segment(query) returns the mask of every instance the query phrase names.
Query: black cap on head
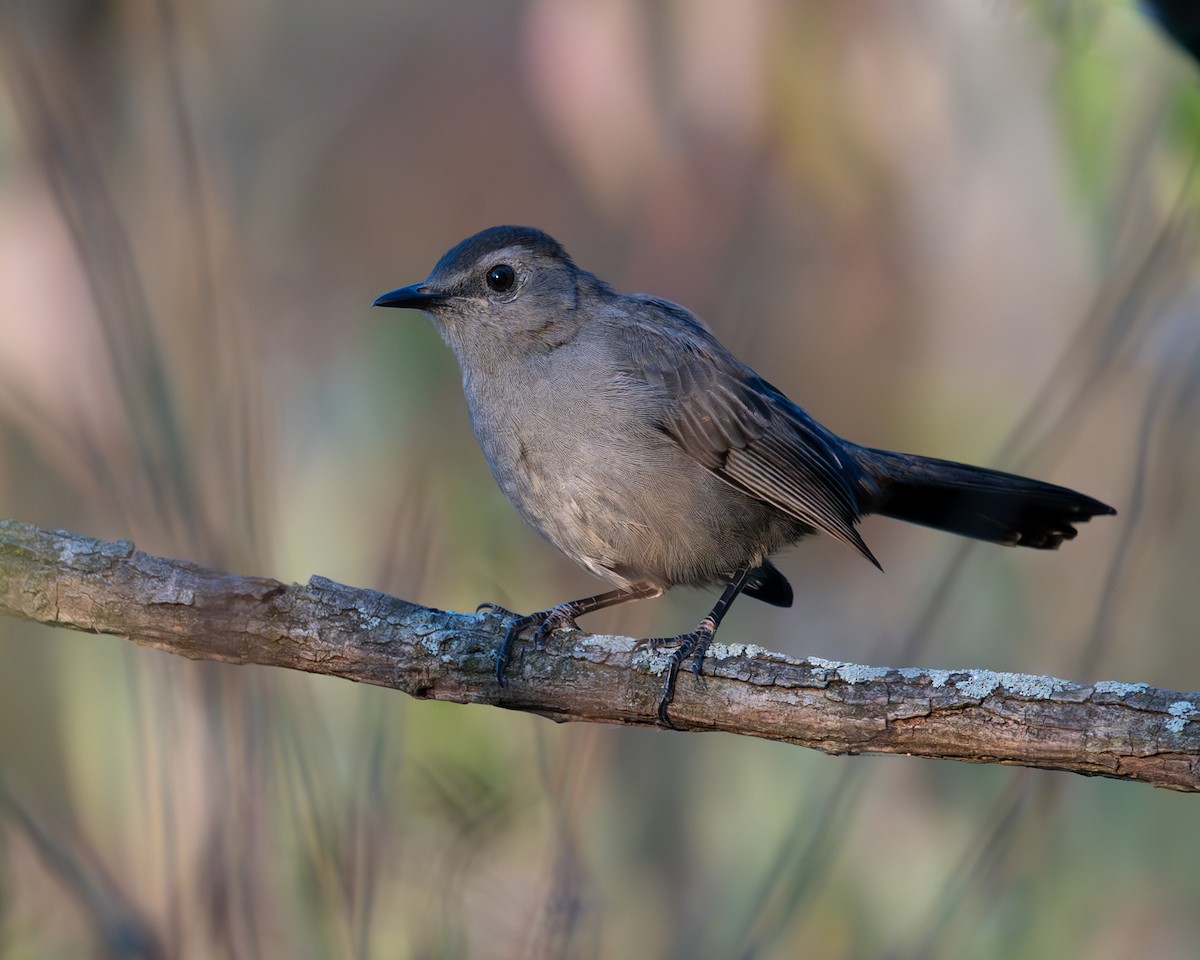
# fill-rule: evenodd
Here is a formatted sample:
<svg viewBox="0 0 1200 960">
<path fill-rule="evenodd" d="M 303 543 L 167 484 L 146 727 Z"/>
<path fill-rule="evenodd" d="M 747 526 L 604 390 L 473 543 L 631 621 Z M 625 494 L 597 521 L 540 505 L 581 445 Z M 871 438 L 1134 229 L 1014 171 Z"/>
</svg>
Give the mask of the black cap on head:
<svg viewBox="0 0 1200 960">
<path fill-rule="evenodd" d="M 561 244 L 543 231 L 531 227 L 503 225 L 485 229 L 462 241 L 443 255 L 434 268 L 434 273 L 468 268 L 489 252 L 520 245 L 536 254 L 571 263 L 571 258 Z"/>
</svg>

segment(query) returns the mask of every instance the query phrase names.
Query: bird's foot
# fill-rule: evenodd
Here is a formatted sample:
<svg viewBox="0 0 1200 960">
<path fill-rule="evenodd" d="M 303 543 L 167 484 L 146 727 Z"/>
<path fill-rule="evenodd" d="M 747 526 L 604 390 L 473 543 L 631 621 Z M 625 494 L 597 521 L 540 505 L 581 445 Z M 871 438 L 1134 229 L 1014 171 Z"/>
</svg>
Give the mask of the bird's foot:
<svg viewBox="0 0 1200 960">
<path fill-rule="evenodd" d="M 673 638 L 651 638 L 640 641 L 638 645 L 652 651 L 669 646 L 674 648 L 668 656 L 662 694 L 658 706 L 657 713 L 660 723 L 671 729 L 677 729 L 669 718 L 668 709 L 674 698 L 676 682 L 681 666 L 690 656 L 693 661 L 691 668 L 703 687 L 707 688 L 702 671 L 703 658 L 714 637 L 716 627 L 711 617 L 707 617 L 697 625 L 695 630 Z"/>
<path fill-rule="evenodd" d="M 536 628 L 532 638 L 537 651 L 544 649 L 548 638 L 557 630 L 564 627 L 577 630 L 578 626 L 574 618 L 576 614 L 575 605 L 570 603 L 561 604 L 551 609 L 521 616 L 497 604 L 483 603 L 477 608 L 476 613 L 492 613 L 506 620 L 511 620 L 496 656 L 496 679 L 502 686 L 505 682 L 505 674 L 515 643 L 523 632 L 531 627 Z"/>
</svg>

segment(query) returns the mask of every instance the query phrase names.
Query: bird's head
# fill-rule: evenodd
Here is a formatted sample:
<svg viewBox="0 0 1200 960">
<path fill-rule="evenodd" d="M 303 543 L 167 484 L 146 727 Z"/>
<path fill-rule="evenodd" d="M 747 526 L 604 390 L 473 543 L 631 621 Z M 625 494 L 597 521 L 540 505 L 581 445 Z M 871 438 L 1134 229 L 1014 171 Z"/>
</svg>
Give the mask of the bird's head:
<svg viewBox="0 0 1200 960">
<path fill-rule="evenodd" d="M 375 300 L 373 306 L 417 309 L 429 312 L 442 335 L 460 357 L 487 347 L 495 348 L 507 342 L 528 347 L 538 345 L 555 346 L 570 338 L 579 324 L 576 314 L 582 283 L 598 284 L 597 280 L 578 268 L 558 242 L 535 227 L 497 226 L 471 236 L 444 254 L 425 281 L 388 292 Z"/>
</svg>

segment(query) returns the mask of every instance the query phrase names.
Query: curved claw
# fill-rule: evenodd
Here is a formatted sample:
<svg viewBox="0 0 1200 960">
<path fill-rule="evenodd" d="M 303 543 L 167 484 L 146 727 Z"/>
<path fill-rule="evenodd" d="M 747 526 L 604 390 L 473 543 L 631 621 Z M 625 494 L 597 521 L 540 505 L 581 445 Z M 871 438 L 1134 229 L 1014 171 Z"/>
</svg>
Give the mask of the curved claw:
<svg viewBox="0 0 1200 960">
<path fill-rule="evenodd" d="M 650 650 L 673 644 L 675 648 L 668 657 L 662 694 L 657 709 L 658 722 L 671 729 L 678 729 L 669 718 L 668 709 L 674 698 L 676 683 L 681 666 L 689 657 L 693 658 L 693 672 L 698 679 L 703 689 L 707 691 L 707 682 L 702 673 L 703 659 L 715 633 L 715 629 L 706 618 L 694 631 L 672 638 L 651 638 L 639 643 Z"/>
<path fill-rule="evenodd" d="M 542 612 L 524 616 L 517 616 L 509 625 L 496 655 L 495 668 L 495 673 L 497 681 L 502 687 L 505 683 L 505 672 L 510 659 L 512 650 L 521 632 L 532 624 L 539 622 L 546 614 Z"/>
<path fill-rule="evenodd" d="M 668 672 L 668 678 L 664 683 L 663 692 L 657 707 L 657 716 L 660 724 L 671 730 L 678 730 L 669 717 L 668 708 L 674 697 L 674 693 L 676 669 L 675 673 Z"/>
<path fill-rule="evenodd" d="M 555 631 L 563 627 L 579 630 L 575 619 L 576 605 L 571 603 L 562 604 L 551 609 L 524 616 L 517 615 L 496 604 L 486 603 L 477 608 L 477 613 L 486 607 L 488 611 L 504 618 L 513 618 L 506 632 L 496 657 L 496 679 L 502 686 L 505 682 L 505 672 L 511 657 L 512 650 L 521 633 L 531 626 L 536 626 L 532 639 L 537 650 L 544 649 L 546 642 Z"/>
<path fill-rule="evenodd" d="M 485 602 L 478 605 L 475 611 L 476 614 L 487 613 L 501 617 L 502 619 L 519 618 L 520 615 L 498 604 L 489 602 Z"/>
<path fill-rule="evenodd" d="M 678 644 L 668 657 L 662 693 L 657 710 L 659 722 L 670 729 L 677 729 L 669 718 L 668 707 L 673 702 L 679 670 L 695 641 L 695 634 L 686 634 L 676 638 L 656 638 L 650 646 L 651 650 L 668 643 L 677 642 Z"/>
</svg>

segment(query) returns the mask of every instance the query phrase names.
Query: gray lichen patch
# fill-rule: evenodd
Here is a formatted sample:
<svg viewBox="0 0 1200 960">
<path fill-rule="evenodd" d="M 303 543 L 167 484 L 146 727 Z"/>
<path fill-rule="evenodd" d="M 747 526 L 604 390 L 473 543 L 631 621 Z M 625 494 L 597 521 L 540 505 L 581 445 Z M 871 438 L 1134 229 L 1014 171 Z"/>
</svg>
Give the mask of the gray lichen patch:
<svg viewBox="0 0 1200 960">
<path fill-rule="evenodd" d="M 815 668 L 833 672 L 843 681 L 852 684 L 871 682 L 885 679 L 890 672 L 890 668 L 843 662 L 827 660 L 819 657 L 808 657 L 807 662 Z"/>
<path fill-rule="evenodd" d="M 1142 693 L 1150 689 L 1147 683 L 1131 683 L 1116 681 L 1099 681 L 1093 684 L 1093 690 L 1095 694 L 1110 695 L 1123 698 Z"/>
<path fill-rule="evenodd" d="M 1165 729 L 1176 734 L 1182 734 L 1186 725 L 1198 712 L 1196 706 L 1187 700 L 1174 701 L 1168 708 L 1167 711 L 1171 718 L 1165 722 Z"/>
<path fill-rule="evenodd" d="M 954 685 L 960 692 L 969 697 L 982 700 L 1001 687 L 1013 694 L 1028 699 L 1047 699 L 1066 688 L 1067 682 L 1047 675 L 1042 676 L 984 670 L 972 670 L 966 672 L 964 679 L 956 681 Z"/>
<path fill-rule="evenodd" d="M 573 630 L 576 655 L 592 663 L 606 663 L 612 655 L 618 653 L 628 653 L 637 649 L 637 641 L 630 638 L 617 635 L 585 634 Z M 638 662 L 636 652 L 632 662 Z"/>
<path fill-rule="evenodd" d="M 948 683 L 952 675 L 952 671 L 937 669 L 926 669 L 909 667 L 898 669 L 898 673 L 907 681 L 917 682 L 927 678 L 932 688 L 942 688 Z"/>
<path fill-rule="evenodd" d="M 619 635 L 591 634 L 585 634 L 578 631 L 571 631 L 577 635 L 573 637 L 578 646 L 589 649 L 594 648 L 601 648 L 609 652 L 628 652 L 639 648 L 639 642 L 631 638 Z"/>
<path fill-rule="evenodd" d="M 418 639 L 418 645 L 428 653 L 435 656 L 442 655 L 443 640 L 445 635 L 441 631 L 436 631 L 422 636 Z"/>
<path fill-rule="evenodd" d="M 652 651 L 649 647 L 643 646 L 637 649 L 631 660 L 632 665 L 646 668 L 648 672 L 657 676 L 662 675 L 667 668 L 672 651 L 667 648 Z"/>
<path fill-rule="evenodd" d="M 718 661 L 736 657 L 756 658 L 762 656 L 780 656 L 756 644 L 732 643 L 734 644 L 713 643 L 708 650 L 708 656 Z"/>
</svg>

